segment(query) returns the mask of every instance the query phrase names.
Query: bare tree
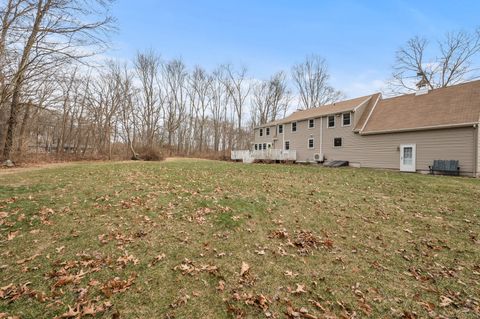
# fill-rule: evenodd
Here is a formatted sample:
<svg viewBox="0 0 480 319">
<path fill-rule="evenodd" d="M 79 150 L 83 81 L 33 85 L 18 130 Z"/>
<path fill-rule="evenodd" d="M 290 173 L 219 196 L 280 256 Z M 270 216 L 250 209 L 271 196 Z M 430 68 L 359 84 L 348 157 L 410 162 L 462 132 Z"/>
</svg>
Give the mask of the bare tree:
<svg viewBox="0 0 480 319">
<path fill-rule="evenodd" d="M 297 87 L 299 96 L 300 104 L 303 109 L 307 109 L 333 103 L 339 100 L 343 97 L 343 94 L 339 91 L 330 86 L 328 82 L 330 77 L 325 59 L 319 56 L 313 55 L 306 57 L 304 62 L 293 66 L 292 71 L 292 77 Z"/>
<path fill-rule="evenodd" d="M 3 158 L 10 159 L 15 129 L 18 121 L 18 116 L 22 103 L 22 90 L 25 83 L 25 78 L 29 71 L 34 70 L 40 72 L 45 69 L 56 67 L 69 61 L 77 61 L 93 54 L 92 50 L 86 53 L 86 48 L 101 47 L 104 43 L 105 33 L 113 20 L 107 13 L 107 8 L 110 1 L 102 0 L 38 0 L 33 2 L 29 1 L 18 1 L 16 10 L 26 12 L 17 26 L 15 36 L 16 41 L 11 45 L 20 47 L 17 66 L 12 75 L 11 84 L 11 92 L 10 111 L 5 143 L 3 151 Z M 93 22 L 85 22 L 93 19 L 97 20 Z"/>
<path fill-rule="evenodd" d="M 204 69 L 200 67 L 196 67 L 194 70 L 190 79 L 189 87 L 190 94 L 189 94 L 191 102 L 195 112 L 195 116 L 198 122 L 198 151 L 202 152 L 204 144 L 204 137 L 205 123 L 207 114 L 207 110 L 211 102 L 211 87 L 213 79 Z"/>
<path fill-rule="evenodd" d="M 177 151 L 179 147 L 178 143 L 182 140 L 181 132 L 176 132 L 185 117 L 185 113 L 187 100 L 186 82 L 187 76 L 186 68 L 184 64 L 181 60 L 176 59 L 169 62 L 163 66 L 163 79 L 166 93 L 165 114 L 164 125 L 167 135 L 168 144 L 171 148 L 175 137 L 177 138 Z"/>
<path fill-rule="evenodd" d="M 116 87 L 119 89 L 120 103 L 120 108 L 119 113 L 121 129 L 119 133 L 122 137 L 127 146 L 131 159 L 137 160 L 140 159 L 138 154 L 135 149 L 137 125 L 137 112 L 138 110 L 135 106 L 135 104 L 140 104 L 139 91 L 142 91 L 136 89 L 134 85 L 134 75 L 128 69 L 128 67 L 125 63 L 123 66 L 119 66 L 113 69 L 119 72 L 116 77 L 117 81 L 119 81 L 119 85 Z M 148 135 L 146 139 L 150 139 Z"/>
<path fill-rule="evenodd" d="M 242 147 L 242 127 L 242 122 L 244 109 L 246 102 L 248 96 L 251 90 L 251 85 L 247 81 L 246 75 L 247 73 L 247 68 L 243 67 L 238 71 L 234 71 L 231 65 L 225 65 L 224 68 L 225 72 L 225 76 L 223 79 L 225 87 L 230 95 L 231 101 L 234 107 L 235 112 L 237 119 L 237 128 L 236 141 L 237 147 Z"/>
<path fill-rule="evenodd" d="M 291 92 L 287 89 L 286 76 L 284 72 L 278 72 L 271 77 L 269 81 L 263 81 L 256 84 L 253 90 L 252 103 L 252 124 L 255 125 L 263 124 L 277 119 L 278 117 L 284 117 L 291 99 Z"/>
<path fill-rule="evenodd" d="M 152 147 L 156 136 L 160 127 L 160 120 L 161 120 L 164 103 L 161 88 L 159 84 L 159 73 L 162 66 L 159 55 L 152 51 L 148 51 L 145 53 L 137 53 L 137 55 L 134 62 L 136 74 L 141 84 L 141 95 L 140 99 L 141 105 L 140 111 L 142 124 L 144 130 L 146 146 Z"/>
<path fill-rule="evenodd" d="M 220 142 L 222 134 L 222 120 L 226 117 L 226 113 L 227 107 L 230 101 L 230 96 L 227 91 L 224 84 L 223 77 L 224 77 L 222 67 L 213 72 L 213 79 L 212 83 L 210 87 L 211 91 L 212 100 L 210 104 L 210 111 L 212 119 L 213 129 L 213 147 L 214 151 L 218 152 L 220 148 Z"/>
<path fill-rule="evenodd" d="M 393 68 L 392 79 L 388 85 L 389 93 L 393 95 L 415 91 L 418 86 L 425 86 L 431 89 L 449 86 L 478 78 L 480 74 L 478 67 L 474 67 L 474 58 L 480 53 L 480 28 L 471 33 L 465 32 L 464 31 L 447 33 L 443 39 L 437 42 L 436 50 L 430 52 L 436 55 L 428 57 L 429 42 L 427 39 L 417 36 L 411 39 L 401 48 L 396 53 L 395 63 Z M 420 82 L 417 81 L 420 76 Z"/>
</svg>

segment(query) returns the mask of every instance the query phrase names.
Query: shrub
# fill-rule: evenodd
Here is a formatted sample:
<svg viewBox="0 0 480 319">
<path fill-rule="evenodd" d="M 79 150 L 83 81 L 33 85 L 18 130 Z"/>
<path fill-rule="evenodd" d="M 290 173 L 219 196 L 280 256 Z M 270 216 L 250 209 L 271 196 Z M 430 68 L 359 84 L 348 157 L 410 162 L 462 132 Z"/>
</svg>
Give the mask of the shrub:
<svg viewBox="0 0 480 319">
<path fill-rule="evenodd" d="M 159 148 L 155 147 L 143 147 L 138 150 L 139 158 L 145 161 L 160 161 L 164 159 L 164 157 L 162 153 Z"/>
</svg>

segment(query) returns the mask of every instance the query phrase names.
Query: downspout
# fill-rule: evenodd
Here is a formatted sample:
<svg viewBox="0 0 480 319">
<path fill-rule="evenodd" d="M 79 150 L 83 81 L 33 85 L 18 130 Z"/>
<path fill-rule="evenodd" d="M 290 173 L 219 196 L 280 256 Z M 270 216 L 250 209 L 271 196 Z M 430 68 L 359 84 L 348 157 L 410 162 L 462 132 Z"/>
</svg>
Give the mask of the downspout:
<svg viewBox="0 0 480 319">
<path fill-rule="evenodd" d="M 474 127 L 474 164 L 473 169 L 474 167 L 473 177 L 479 177 L 480 179 L 480 157 L 479 159 L 480 153 L 480 131 L 479 124 L 475 124 Z"/>
<path fill-rule="evenodd" d="M 320 117 L 320 148 L 320 153 L 321 159 L 323 162 L 324 157 L 323 150 L 323 117 Z"/>
</svg>

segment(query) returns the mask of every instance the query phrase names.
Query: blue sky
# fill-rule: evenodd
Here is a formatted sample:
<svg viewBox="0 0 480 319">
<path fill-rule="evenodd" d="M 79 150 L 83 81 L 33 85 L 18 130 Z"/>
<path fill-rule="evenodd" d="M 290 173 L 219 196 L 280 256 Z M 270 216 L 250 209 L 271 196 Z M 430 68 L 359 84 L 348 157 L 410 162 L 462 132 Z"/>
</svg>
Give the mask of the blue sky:
<svg viewBox="0 0 480 319">
<path fill-rule="evenodd" d="M 306 55 L 319 54 L 327 60 L 332 78 L 330 83 L 350 97 L 371 93 L 380 89 L 389 76 L 394 59 L 395 51 L 410 38 L 416 35 L 422 35 L 434 41 L 448 31 L 463 30 L 469 31 L 480 25 L 480 1 L 412 1 L 394 0 L 390 1 L 316 0 L 196 0 L 116 0 L 112 12 L 117 17 L 119 30 L 113 37 L 113 47 L 108 55 L 124 59 L 131 59 L 138 50 L 154 49 L 165 59 L 181 57 L 188 66 L 201 65 L 210 70 L 222 63 L 247 66 L 251 78 L 266 79 L 273 73 L 280 70 L 290 71 L 292 65 L 303 60 Z"/>
</svg>

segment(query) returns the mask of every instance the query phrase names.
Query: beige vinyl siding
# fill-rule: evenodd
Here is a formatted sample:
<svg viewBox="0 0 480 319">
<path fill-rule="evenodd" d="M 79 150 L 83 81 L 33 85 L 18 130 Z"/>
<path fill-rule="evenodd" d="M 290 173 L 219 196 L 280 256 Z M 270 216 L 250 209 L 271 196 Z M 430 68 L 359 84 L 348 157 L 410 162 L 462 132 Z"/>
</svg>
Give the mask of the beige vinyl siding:
<svg viewBox="0 0 480 319">
<path fill-rule="evenodd" d="M 266 128 L 263 128 L 263 135 L 264 136 L 260 137 L 260 130 L 261 129 L 257 128 L 253 131 L 255 132 L 254 140 L 254 144 L 272 143 L 272 149 L 274 146 L 274 141 L 276 130 L 275 126 L 273 126 L 268 128 L 270 128 L 270 134 L 268 137 L 266 134 Z M 254 147 L 253 145 L 252 150 Z"/>
<path fill-rule="evenodd" d="M 400 163 L 400 158 L 399 148 L 400 144 L 416 144 L 416 171 L 429 171 L 428 165 L 432 165 L 434 159 L 459 160 L 462 174 L 473 175 L 475 162 L 474 146 L 474 128 L 461 128 L 425 131 L 371 135 L 360 135 L 352 132 L 352 127 L 343 127 L 336 125 L 335 129 L 324 129 L 323 140 L 323 153 L 327 161 L 336 160 L 348 160 L 351 164 L 365 167 L 399 169 Z M 342 137 L 342 147 L 333 147 L 334 137 Z M 325 128 L 327 123 L 327 118 L 323 118 Z"/>
<path fill-rule="evenodd" d="M 290 150 L 295 150 L 297 157 L 297 162 L 314 162 L 314 154 L 319 153 L 320 137 L 320 118 L 314 119 L 315 124 L 315 128 L 308 128 L 308 119 L 296 122 L 297 124 L 297 129 L 295 133 L 291 131 L 292 126 L 291 123 L 284 124 L 284 140 L 290 142 Z M 309 150 L 308 145 L 308 139 L 313 137 L 314 141 L 314 148 Z M 282 145 L 283 139 L 280 133 L 279 136 L 279 145 Z"/>
</svg>

